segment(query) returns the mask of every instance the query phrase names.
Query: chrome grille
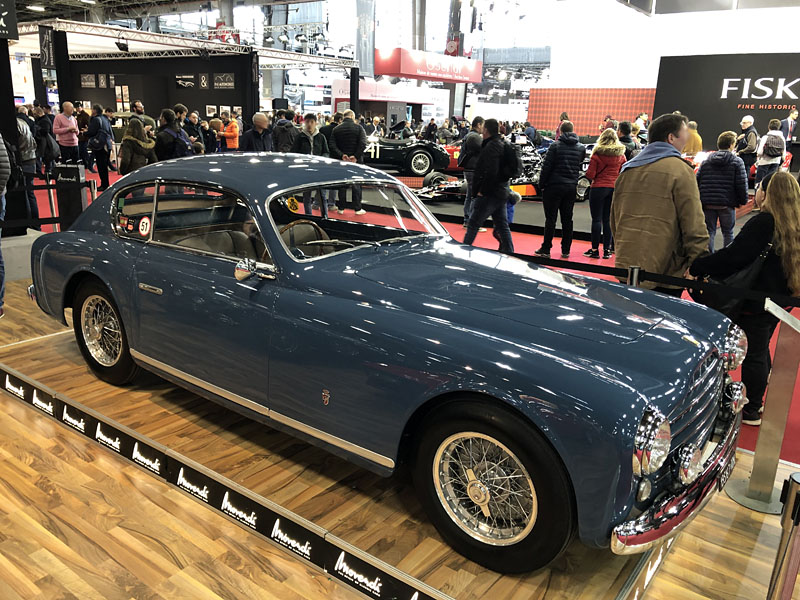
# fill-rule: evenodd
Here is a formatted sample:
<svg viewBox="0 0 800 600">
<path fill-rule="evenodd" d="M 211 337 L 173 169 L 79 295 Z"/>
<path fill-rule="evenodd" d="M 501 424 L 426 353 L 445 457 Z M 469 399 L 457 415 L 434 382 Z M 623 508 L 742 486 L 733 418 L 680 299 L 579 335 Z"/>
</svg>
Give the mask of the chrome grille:
<svg viewBox="0 0 800 600">
<path fill-rule="evenodd" d="M 685 400 L 670 419 L 673 439 L 672 444 L 673 451 L 689 441 L 702 445 L 708 437 L 719 409 L 719 402 L 723 389 L 723 379 L 724 375 L 721 359 L 713 353 L 706 356 L 692 375 Z"/>
</svg>

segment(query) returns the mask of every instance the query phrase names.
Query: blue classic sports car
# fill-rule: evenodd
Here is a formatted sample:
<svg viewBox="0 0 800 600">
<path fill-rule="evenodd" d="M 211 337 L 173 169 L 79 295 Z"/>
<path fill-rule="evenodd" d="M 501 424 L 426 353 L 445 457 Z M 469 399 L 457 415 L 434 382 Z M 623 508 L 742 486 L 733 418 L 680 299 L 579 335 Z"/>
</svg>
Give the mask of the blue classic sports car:
<svg viewBox="0 0 800 600">
<path fill-rule="evenodd" d="M 283 429 L 386 476 L 407 464 L 422 503 L 443 538 L 466 557 L 499 572 L 525 572 L 549 564 L 577 534 L 584 543 L 622 554 L 644 551 L 678 531 L 725 484 L 732 468 L 741 418 L 742 388 L 726 374 L 740 364 L 747 349 L 744 334 L 718 313 L 701 306 L 619 284 L 563 274 L 513 257 L 458 244 L 406 187 L 392 177 L 370 167 L 317 157 L 270 153 L 201 156 L 160 162 L 129 174 L 105 191 L 67 231 L 38 237 L 32 250 L 33 296 L 43 311 L 65 322 L 65 309 L 71 308 L 76 339 L 88 364 L 101 379 L 124 386 L 142 367 L 272 427 Z"/>
</svg>

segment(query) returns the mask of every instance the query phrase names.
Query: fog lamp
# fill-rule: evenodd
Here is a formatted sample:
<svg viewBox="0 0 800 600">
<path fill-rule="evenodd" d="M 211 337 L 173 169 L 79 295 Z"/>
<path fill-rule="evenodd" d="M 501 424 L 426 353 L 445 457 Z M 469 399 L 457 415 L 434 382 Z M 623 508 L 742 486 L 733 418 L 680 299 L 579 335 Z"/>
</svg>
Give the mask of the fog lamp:
<svg viewBox="0 0 800 600">
<path fill-rule="evenodd" d="M 694 482 L 699 477 L 702 472 L 703 467 L 702 460 L 702 450 L 693 444 L 688 444 L 681 449 L 678 455 L 679 478 L 682 484 L 687 485 Z"/>
</svg>

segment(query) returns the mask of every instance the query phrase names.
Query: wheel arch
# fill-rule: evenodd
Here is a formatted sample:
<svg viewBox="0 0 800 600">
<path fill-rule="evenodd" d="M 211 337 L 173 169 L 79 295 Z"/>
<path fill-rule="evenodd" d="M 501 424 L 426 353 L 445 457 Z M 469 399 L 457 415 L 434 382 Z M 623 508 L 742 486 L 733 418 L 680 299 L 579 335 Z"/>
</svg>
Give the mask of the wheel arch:
<svg viewBox="0 0 800 600">
<path fill-rule="evenodd" d="M 120 305 L 115 293 L 111 286 L 96 273 L 90 270 L 82 269 L 72 274 L 63 289 L 61 307 L 61 315 L 63 315 L 65 310 L 72 307 L 76 293 L 81 286 L 88 281 L 95 281 L 104 287 L 109 293 L 118 310 L 120 310 Z"/>
<path fill-rule="evenodd" d="M 578 502 L 572 474 L 563 459 L 561 453 L 549 437 L 530 417 L 521 411 L 517 410 L 507 402 L 490 394 L 472 391 L 449 391 L 433 397 L 417 407 L 405 424 L 400 440 L 397 456 L 398 466 L 405 467 L 410 464 L 415 446 L 416 438 L 421 431 L 425 420 L 437 410 L 448 404 L 461 400 L 474 400 L 505 412 L 511 416 L 519 418 L 540 434 L 556 455 L 568 482 L 573 503 L 573 509 L 577 519 L 578 513 L 577 508 Z"/>
</svg>

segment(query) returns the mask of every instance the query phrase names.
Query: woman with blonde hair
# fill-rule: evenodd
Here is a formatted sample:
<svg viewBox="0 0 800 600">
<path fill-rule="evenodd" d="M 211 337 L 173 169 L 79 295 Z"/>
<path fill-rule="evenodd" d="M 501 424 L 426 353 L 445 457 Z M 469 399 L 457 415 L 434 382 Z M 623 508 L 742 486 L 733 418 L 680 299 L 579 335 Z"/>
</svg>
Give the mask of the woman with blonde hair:
<svg viewBox="0 0 800 600">
<path fill-rule="evenodd" d="M 583 254 L 590 258 L 600 258 L 599 248 L 602 237 L 604 251 L 603 258 L 607 259 L 612 257 L 611 240 L 610 215 L 612 199 L 616 182 L 622 165 L 626 162 L 625 155 L 626 148 L 619 140 L 616 132 L 612 129 L 605 129 L 599 137 L 592 153 L 586 176 L 591 182 L 589 197 L 590 210 L 592 219 L 591 234 L 592 248 Z"/>
<path fill-rule="evenodd" d="M 697 277 L 710 276 L 721 279 L 740 271 L 755 261 L 764 249 L 772 245 L 752 289 L 773 296 L 800 296 L 800 184 L 787 172 L 776 172 L 767 184 L 766 195 L 761 212 L 746 223 L 731 245 L 714 253 L 697 259 L 690 268 L 690 274 Z M 745 385 L 749 401 L 743 412 L 743 423 L 750 425 L 760 425 L 763 400 L 771 367 L 769 344 L 779 319 L 764 310 L 763 302 L 747 300 L 735 321 L 747 334 L 749 349 L 742 367 L 742 381 Z"/>
</svg>

